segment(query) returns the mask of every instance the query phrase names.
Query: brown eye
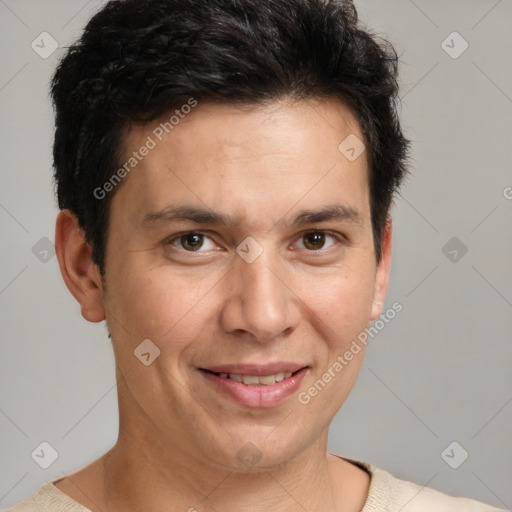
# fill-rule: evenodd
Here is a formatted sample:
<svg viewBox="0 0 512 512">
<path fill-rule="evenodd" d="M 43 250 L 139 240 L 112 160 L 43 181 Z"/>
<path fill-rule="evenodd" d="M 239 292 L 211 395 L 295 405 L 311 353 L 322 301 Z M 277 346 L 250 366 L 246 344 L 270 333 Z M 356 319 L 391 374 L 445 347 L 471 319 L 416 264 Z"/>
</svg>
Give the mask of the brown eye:
<svg viewBox="0 0 512 512">
<path fill-rule="evenodd" d="M 208 235 L 198 232 L 186 232 L 168 239 L 166 243 L 184 251 L 189 252 L 206 252 L 215 248 L 215 244 Z"/>
<path fill-rule="evenodd" d="M 312 231 L 303 235 L 300 240 L 304 248 L 310 251 L 319 251 L 323 249 L 326 249 L 335 244 L 332 242 L 326 248 L 326 242 L 329 238 L 335 240 L 337 239 L 334 235 L 327 233 L 323 231 Z"/>
<path fill-rule="evenodd" d="M 304 244 L 307 249 L 314 250 L 322 249 L 325 243 L 325 233 L 321 232 L 311 232 L 303 236 Z"/>
<path fill-rule="evenodd" d="M 203 243 L 203 235 L 196 233 L 189 233 L 181 236 L 179 240 L 183 247 L 187 250 L 196 251 L 202 247 Z"/>
</svg>

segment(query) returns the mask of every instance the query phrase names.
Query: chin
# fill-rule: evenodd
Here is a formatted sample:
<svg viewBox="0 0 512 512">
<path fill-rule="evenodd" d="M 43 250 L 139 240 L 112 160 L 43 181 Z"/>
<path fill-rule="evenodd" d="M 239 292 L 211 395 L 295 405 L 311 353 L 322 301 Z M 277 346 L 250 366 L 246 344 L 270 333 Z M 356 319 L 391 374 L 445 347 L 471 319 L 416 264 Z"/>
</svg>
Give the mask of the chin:
<svg viewBox="0 0 512 512">
<path fill-rule="evenodd" d="M 247 430 L 236 435 L 228 436 L 212 452 L 212 445 L 208 450 L 211 460 L 218 466 L 228 470 L 243 473 L 250 473 L 270 471 L 286 464 L 301 453 L 307 447 L 303 437 L 299 436 L 295 439 L 284 428 L 281 434 L 284 438 L 275 435 L 275 427 L 264 431 L 249 433 Z"/>
</svg>

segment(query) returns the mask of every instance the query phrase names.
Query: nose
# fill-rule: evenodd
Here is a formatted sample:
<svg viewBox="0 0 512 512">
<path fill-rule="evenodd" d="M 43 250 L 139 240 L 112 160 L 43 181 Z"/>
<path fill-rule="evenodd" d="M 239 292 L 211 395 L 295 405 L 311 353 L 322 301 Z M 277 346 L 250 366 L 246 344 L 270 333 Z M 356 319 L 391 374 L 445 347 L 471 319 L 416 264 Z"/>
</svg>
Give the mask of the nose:
<svg viewBox="0 0 512 512">
<path fill-rule="evenodd" d="M 283 269 L 277 264 L 276 260 L 269 256 L 269 251 L 264 251 L 262 255 L 252 262 L 248 263 L 238 256 L 230 273 L 226 276 L 227 292 L 221 313 L 221 324 L 225 332 L 256 341 L 260 343 L 266 343 L 278 337 L 288 335 L 296 329 L 300 319 L 300 301 L 293 291 L 293 286 Z"/>
</svg>

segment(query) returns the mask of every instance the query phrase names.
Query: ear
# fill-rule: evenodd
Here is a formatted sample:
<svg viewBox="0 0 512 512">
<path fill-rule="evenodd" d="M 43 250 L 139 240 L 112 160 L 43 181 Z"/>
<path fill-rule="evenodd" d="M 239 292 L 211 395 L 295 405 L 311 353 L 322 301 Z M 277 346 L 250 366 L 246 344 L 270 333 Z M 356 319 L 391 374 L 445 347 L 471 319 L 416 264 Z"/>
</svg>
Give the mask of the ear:
<svg viewBox="0 0 512 512">
<path fill-rule="evenodd" d="M 383 229 L 381 258 L 378 264 L 375 277 L 374 294 L 370 320 L 373 321 L 381 314 L 388 288 L 392 248 L 392 220 L 388 217 L 384 230 Z"/>
<path fill-rule="evenodd" d="M 81 228 L 75 215 L 69 210 L 61 210 L 58 215 L 56 221 L 55 246 L 61 274 L 68 289 L 79 303 L 81 307 L 81 315 L 90 322 L 100 322 L 106 318 L 103 303 L 103 291 L 101 277 L 98 266 L 92 261 L 92 248 L 85 238 L 85 233 Z"/>
</svg>

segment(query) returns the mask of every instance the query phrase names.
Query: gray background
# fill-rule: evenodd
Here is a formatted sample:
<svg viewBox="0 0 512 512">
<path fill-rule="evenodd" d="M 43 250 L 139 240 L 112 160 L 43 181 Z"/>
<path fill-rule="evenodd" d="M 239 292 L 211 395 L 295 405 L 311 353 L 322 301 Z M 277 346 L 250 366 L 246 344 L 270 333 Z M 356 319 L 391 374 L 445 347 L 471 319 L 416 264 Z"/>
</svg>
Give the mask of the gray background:
<svg viewBox="0 0 512 512">
<path fill-rule="evenodd" d="M 512 49 L 511 0 L 436 0 L 357 1 L 361 17 L 377 33 L 392 40 L 402 58 L 402 122 L 407 136 L 413 140 L 411 174 L 394 209 L 395 236 L 392 281 L 386 307 L 399 300 L 404 310 L 371 341 L 358 384 L 332 425 L 329 450 L 353 458 L 370 461 L 399 476 L 452 494 L 469 496 L 504 508 L 512 507 L 512 395 L 510 330 L 512 326 L 512 199 L 511 147 L 512 75 L 509 58 Z M 64 285 L 47 239 L 53 241 L 56 210 L 51 181 L 52 110 L 48 100 L 48 82 L 62 49 L 43 60 L 30 45 L 45 30 L 63 47 L 75 39 L 91 14 L 103 3 L 98 1 L 0 0 L 0 20 L 3 63 L 0 71 L 1 137 L 1 166 L 0 215 L 3 253 L 0 280 L 2 393 L 0 404 L 1 510 L 34 493 L 41 484 L 78 470 L 108 450 L 116 440 L 118 422 L 113 357 L 104 325 L 86 323 Z M 31 453 L 44 440 L 58 450 L 59 458 L 45 471 L 32 460 Z M 455 440 L 470 454 L 466 462 L 453 470 L 440 455 Z M 444 50 L 441 43 L 455 30 L 470 44 L 467 50 L 455 59 Z M 458 36 L 450 36 L 444 46 L 453 54 L 464 48 Z M 452 464 L 461 458 L 461 447 L 450 453 Z M 455 235 L 458 246 L 442 248 Z M 463 244 L 469 250 L 461 259 Z"/>
</svg>

